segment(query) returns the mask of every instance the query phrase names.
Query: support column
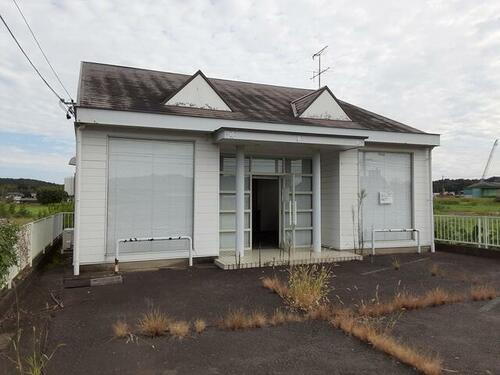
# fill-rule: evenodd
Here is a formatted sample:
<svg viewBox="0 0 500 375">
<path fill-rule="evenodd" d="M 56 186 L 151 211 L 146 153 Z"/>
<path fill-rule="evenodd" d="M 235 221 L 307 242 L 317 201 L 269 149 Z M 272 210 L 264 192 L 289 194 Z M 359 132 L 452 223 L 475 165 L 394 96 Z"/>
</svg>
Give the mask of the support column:
<svg viewBox="0 0 500 375">
<path fill-rule="evenodd" d="M 312 183 L 313 191 L 313 204 L 312 206 L 313 210 L 313 251 L 318 253 L 321 252 L 321 164 L 320 151 L 318 150 L 313 157 L 313 179 Z"/>
<path fill-rule="evenodd" d="M 243 257 L 244 253 L 245 244 L 244 237 L 244 221 L 245 217 L 244 208 L 244 201 L 245 197 L 244 186 L 245 173 L 244 166 L 244 150 L 243 146 L 237 146 L 236 149 L 236 233 L 235 240 L 236 244 L 235 248 L 238 255 Z"/>
</svg>

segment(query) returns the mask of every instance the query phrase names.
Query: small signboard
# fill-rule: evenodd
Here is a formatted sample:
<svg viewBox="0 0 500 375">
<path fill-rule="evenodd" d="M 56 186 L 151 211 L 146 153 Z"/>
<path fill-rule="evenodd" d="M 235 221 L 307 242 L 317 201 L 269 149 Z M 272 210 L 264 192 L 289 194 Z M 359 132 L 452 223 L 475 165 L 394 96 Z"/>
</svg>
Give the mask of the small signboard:
<svg viewBox="0 0 500 375">
<path fill-rule="evenodd" d="M 384 205 L 392 204 L 393 202 L 393 197 L 392 192 L 379 192 L 379 204 Z"/>
</svg>

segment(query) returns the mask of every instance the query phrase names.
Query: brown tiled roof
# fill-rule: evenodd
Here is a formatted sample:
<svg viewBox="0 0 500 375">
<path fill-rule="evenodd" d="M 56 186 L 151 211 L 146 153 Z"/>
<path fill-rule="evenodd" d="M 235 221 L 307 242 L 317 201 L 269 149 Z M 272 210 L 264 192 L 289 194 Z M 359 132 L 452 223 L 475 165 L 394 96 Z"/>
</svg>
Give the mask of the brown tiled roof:
<svg viewBox="0 0 500 375">
<path fill-rule="evenodd" d="M 337 99 L 338 103 L 352 121 L 347 121 L 299 118 L 294 115 L 291 103 L 295 102 L 303 111 L 318 94 L 318 90 L 295 88 L 220 79 L 208 78 L 211 84 L 232 110 L 233 112 L 170 106 L 164 105 L 165 99 L 170 97 L 191 78 L 191 75 L 164 72 L 135 68 L 87 62 L 83 62 L 81 72 L 77 106 L 91 108 L 167 114 L 174 115 L 274 123 L 331 126 L 332 127 L 414 133 L 423 133 L 422 131 L 355 106 Z"/>
</svg>

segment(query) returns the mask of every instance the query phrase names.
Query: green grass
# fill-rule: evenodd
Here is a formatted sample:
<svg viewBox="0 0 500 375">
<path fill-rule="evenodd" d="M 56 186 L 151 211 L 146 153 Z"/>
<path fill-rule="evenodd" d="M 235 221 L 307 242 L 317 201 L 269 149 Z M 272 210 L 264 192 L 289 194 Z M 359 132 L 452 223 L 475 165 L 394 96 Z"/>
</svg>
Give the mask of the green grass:
<svg viewBox="0 0 500 375">
<path fill-rule="evenodd" d="M 500 216 L 500 201 L 496 201 L 495 198 L 476 198 L 454 197 L 434 197 L 434 213 L 442 215 L 460 215 L 483 216 Z"/>
<path fill-rule="evenodd" d="M 7 218 L 11 221 L 20 225 L 60 212 L 73 212 L 73 204 L 72 202 L 43 205 L 38 203 L 25 203 L 19 204 L 0 202 L 0 218 Z"/>
</svg>

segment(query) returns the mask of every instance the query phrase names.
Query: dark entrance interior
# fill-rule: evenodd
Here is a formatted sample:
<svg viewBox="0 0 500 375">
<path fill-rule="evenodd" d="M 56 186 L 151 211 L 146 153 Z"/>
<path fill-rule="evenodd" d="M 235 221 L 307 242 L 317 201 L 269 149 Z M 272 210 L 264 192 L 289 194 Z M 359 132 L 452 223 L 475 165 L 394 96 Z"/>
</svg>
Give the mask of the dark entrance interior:
<svg viewBox="0 0 500 375">
<path fill-rule="evenodd" d="M 279 182 L 278 178 L 265 178 L 253 177 L 252 182 L 252 246 L 254 249 L 259 248 L 277 248 L 279 244 Z"/>
</svg>

